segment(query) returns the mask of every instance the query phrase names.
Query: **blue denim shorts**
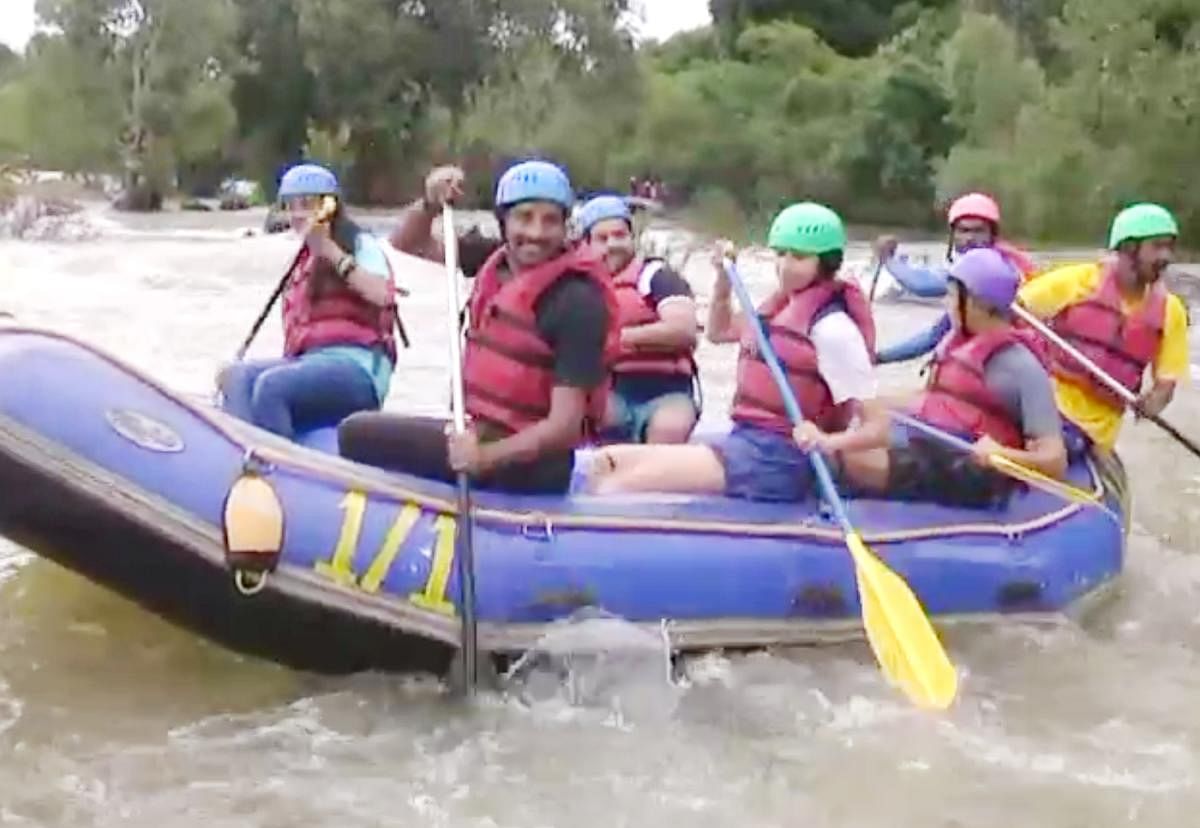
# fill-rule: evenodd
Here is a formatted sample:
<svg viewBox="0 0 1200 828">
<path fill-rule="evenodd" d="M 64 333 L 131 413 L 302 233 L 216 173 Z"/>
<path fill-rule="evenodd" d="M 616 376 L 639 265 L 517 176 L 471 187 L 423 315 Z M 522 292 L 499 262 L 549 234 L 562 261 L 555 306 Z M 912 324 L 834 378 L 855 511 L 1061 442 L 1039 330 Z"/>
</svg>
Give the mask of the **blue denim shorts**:
<svg viewBox="0 0 1200 828">
<path fill-rule="evenodd" d="M 605 428 L 602 436 L 606 441 L 640 443 L 645 441 L 647 426 L 657 410 L 665 404 L 685 403 L 696 409 L 694 401 L 690 395 L 673 392 L 646 399 L 635 399 L 615 393 L 609 398 L 612 409 L 610 413 L 611 424 Z"/>
<path fill-rule="evenodd" d="M 790 437 L 763 429 L 745 425 L 735 424 L 731 432 L 724 438 L 714 442 L 712 446 L 724 468 L 726 483 L 724 495 L 735 498 L 775 502 L 797 502 L 805 500 L 812 494 L 815 478 L 807 453 L 798 448 Z"/>
</svg>

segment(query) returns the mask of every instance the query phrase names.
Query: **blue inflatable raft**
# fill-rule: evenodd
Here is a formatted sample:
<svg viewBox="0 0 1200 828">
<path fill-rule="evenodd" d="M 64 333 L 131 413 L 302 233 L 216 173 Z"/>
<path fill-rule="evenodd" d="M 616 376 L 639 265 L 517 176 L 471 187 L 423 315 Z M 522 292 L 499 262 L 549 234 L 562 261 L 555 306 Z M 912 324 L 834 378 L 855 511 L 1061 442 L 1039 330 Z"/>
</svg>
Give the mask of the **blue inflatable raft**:
<svg viewBox="0 0 1200 828">
<path fill-rule="evenodd" d="M 0 533 L 176 622 L 239 651 L 302 668 L 326 672 L 446 669 L 459 642 L 458 583 L 454 573 L 454 492 L 449 486 L 353 464 L 328 454 L 329 433 L 312 436 L 325 450 L 290 443 L 173 394 L 121 362 L 69 337 L 38 329 L 0 326 Z M 853 637 L 862 633 L 853 568 L 834 523 L 814 505 L 757 504 L 719 498 L 663 495 L 531 497 L 478 493 L 474 520 L 480 648 L 502 657 L 526 650 L 557 620 L 590 606 L 664 632 L 676 650 L 792 645 Z M 1122 570 L 1125 528 L 1102 510 L 1074 505 L 1037 492 L 1018 494 L 1003 511 L 975 511 L 867 500 L 851 501 L 850 515 L 874 550 L 906 579 L 937 623 L 1059 616 L 1099 596 Z M 283 509 L 283 538 L 277 566 L 256 595 L 236 588 L 225 550 L 224 508 L 233 484 L 249 474 L 269 483 Z M 1118 515 L 1129 514 L 1120 464 L 1111 460 L 1102 474 L 1091 461 L 1071 469 L 1073 482 L 1099 492 Z"/>
</svg>

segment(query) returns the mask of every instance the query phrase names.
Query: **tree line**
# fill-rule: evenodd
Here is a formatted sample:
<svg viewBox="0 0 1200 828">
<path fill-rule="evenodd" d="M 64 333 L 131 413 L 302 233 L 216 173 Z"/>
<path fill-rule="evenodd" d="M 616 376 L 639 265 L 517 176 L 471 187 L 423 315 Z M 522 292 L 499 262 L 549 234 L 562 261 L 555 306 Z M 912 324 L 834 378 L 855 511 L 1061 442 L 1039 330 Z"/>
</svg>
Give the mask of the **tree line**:
<svg viewBox="0 0 1200 828">
<path fill-rule="evenodd" d="M 1200 148 L 1200 0 L 710 0 L 714 25 L 655 44 L 638 44 L 631 0 L 37 0 L 41 30 L 21 55 L 0 53 L 0 160 L 72 171 L 117 171 L 149 201 L 165 191 L 203 192 L 231 172 L 252 177 L 271 193 L 283 167 L 305 157 L 326 161 L 339 170 L 354 201 L 392 204 L 415 194 L 427 166 L 452 159 L 466 166 L 480 205 L 501 165 L 516 157 L 544 154 L 564 162 L 580 189 L 624 188 L 631 177 L 656 176 L 703 218 L 749 226 L 797 197 L 826 201 L 854 220 L 934 225 L 946 200 L 967 189 L 984 188 L 1002 200 L 1007 231 L 1027 237 L 1099 240 L 1112 212 L 1131 200 L 1156 199 L 1172 206 L 1188 230 L 1200 230 L 1200 194 L 1185 175 Z"/>
</svg>

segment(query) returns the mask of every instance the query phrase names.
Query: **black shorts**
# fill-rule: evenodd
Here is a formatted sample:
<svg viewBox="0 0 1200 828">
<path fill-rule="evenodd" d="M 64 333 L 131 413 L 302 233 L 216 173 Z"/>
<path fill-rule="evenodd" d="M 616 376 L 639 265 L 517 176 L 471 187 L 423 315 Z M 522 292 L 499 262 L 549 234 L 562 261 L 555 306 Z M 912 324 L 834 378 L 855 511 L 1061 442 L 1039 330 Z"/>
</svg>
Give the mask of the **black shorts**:
<svg viewBox="0 0 1200 828">
<path fill-rule="evenodd" d="M 401 416 L 372 412 L 353 415 L 342 422 L 338 431 L 339 451 L 342 456 L 358 462 L 425 478 L 451 483 L 456 480 L 456 474 L 449 466 L 445 430 L 447 422 L 439 418 Z M 563 494 L 569 489 L 573 465 L 573 451 L 551 453 L 532 462 L 516 463 L 501 467 L 474 481 L 479 488 L 526 494 Z"/>
<path fill-rule="evenodd" d="M 970 454 L 918 437 L 912 437 L 907 445 L 889 448 L 889 468 L 886 497 L 896 500 L 932 502 L 950 506 L 973 508 L 998 508 L 1004 505 L 1016 487 L 1012 479 L 979 464 Z"/>
</svg>

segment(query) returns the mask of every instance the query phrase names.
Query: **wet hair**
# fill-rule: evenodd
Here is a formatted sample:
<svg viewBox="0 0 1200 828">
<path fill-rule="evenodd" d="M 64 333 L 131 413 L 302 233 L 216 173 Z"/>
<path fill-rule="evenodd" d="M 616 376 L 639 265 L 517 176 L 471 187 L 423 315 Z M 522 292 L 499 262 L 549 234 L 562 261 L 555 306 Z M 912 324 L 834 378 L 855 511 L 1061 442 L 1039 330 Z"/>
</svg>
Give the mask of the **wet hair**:
<svg viewBox="0 0 1200 828">
<path fill-rule="evenodd" d="M 362 231 L 361 227 L 350 219 L 345 211 L 343 203 L 339 200 L 331 221 L 331 237 L 344 251 L 353 252 L 355 240 Z"/>
<path fill-rule="evenodd" d="M 835 277 L 843 265 L 844 257 L 844 250 L 835 250 L 817 255 L 818 273 L 819 277 L 831 279 Z"/>
</svg>

